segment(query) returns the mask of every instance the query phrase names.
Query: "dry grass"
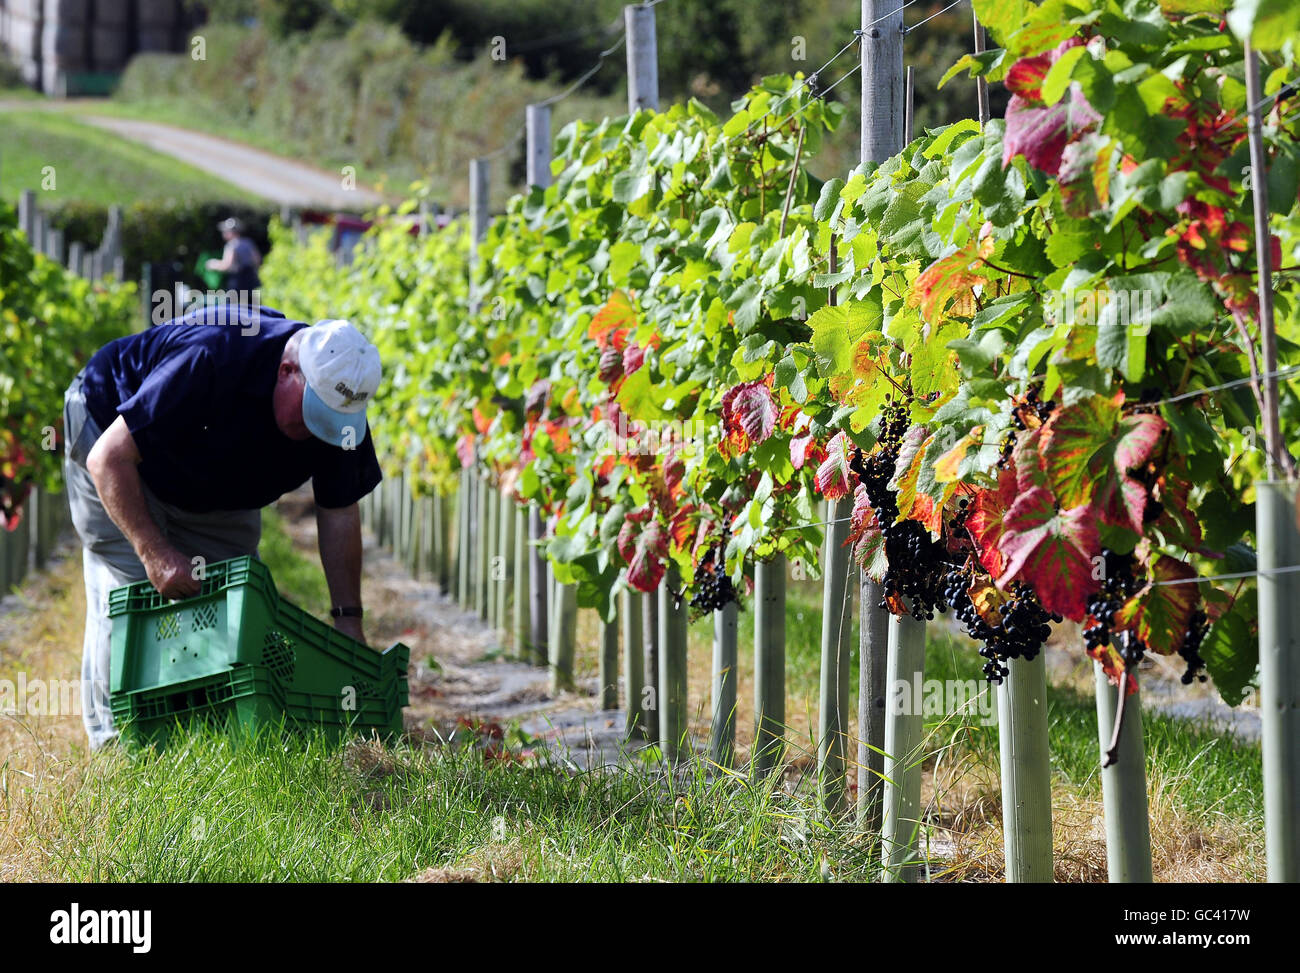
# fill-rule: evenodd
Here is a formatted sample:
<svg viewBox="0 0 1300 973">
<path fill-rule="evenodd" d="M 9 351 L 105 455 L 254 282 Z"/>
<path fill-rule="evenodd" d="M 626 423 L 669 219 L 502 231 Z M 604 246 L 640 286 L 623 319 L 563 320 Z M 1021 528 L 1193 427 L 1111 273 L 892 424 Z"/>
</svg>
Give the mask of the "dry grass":
<svg viewBox="0 0 1300 973">
<path fill-rule="evenodd" d="M 93 775 L 114 762 L 112 757 L 92 759 L 86 745 L 79 712 L 50 715 L 0 714 L 0 881 L 28 881 L 54 878 L 49 869 L 50 854 L 65 835 L 64 807 L 68 797 L 93 784 Z M 0 617 L 0 678 L 15 680 L 23 673 L 27 680 L 73 680 L 79 678 L 85 604 L 79 549 L 65 548 L 44 574 L 30 576 L 16 597 L 17 605 Z"/>
</svg>

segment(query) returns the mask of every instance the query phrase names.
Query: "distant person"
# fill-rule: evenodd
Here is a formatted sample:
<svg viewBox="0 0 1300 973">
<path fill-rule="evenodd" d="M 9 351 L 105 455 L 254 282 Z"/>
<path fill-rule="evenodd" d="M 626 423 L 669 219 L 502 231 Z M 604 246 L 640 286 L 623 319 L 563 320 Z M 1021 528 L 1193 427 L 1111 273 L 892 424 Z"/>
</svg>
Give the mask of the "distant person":
<svg viewBox="0 0 1300 973">
<path fill-rule="evenodd" d="M 218 271 L 225 275 L 225 289 L 248 293 L 261 287 L 258 271 L 262 257 L 254 242 L 245 235 L 242 221 L 232 217 L 221 222 L 218 226 L 226 242 L 222 258 L 208 260 L 206 265 L 209 270 Z"/>
</svg>

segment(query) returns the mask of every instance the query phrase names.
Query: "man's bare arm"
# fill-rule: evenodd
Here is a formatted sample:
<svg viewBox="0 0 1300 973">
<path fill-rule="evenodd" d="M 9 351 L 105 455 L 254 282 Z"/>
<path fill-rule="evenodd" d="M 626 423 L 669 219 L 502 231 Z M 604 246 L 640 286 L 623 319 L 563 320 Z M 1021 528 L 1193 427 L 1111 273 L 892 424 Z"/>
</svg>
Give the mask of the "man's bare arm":
<svg viewBox="0 0 1300 973">
<path fill-rule="evenodd" d="M 87 457 L 87 466 L 105 510 L 130 542 L 146 571 L 149 579 L 164 597 L 177 598 L 199 593 L 201 585 L 194 575 L 192 563 L 168 541 L 148 510 L 138 468 L 141 456 L 123 417 L 119 416 L 97 441 Z"/>
<path fill-rule="evenodd" d="M 343 508 L 322 508 L 318 506 L 316 510 L 320 556 L 333 606 L 361 606 L 362 539 L 359 507 L 355 503 Z M 335 618 L 335 628 L 361 641 L 366 641 L 360 617 Z"/>
</svg>

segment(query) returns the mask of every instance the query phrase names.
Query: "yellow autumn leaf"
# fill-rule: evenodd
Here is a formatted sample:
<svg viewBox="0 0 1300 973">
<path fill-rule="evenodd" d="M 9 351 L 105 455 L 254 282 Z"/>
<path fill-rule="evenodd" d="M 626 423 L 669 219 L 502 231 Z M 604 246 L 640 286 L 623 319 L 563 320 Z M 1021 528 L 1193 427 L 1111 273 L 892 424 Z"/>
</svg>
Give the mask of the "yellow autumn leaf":
<svg viewBox="0 0 1300 973">
<path fill-rule="evenodd" d="M 964 436 L 948 451 L 936 461 L 934 468 L 935 481 L 939 483 L 950 483 L 958 481 L 958 470 L 962 461 L 971 447 L 981 444 L 983 435 L 984 427 L 980 425 L 972 428 L 970 432 Z"/>
</svg>

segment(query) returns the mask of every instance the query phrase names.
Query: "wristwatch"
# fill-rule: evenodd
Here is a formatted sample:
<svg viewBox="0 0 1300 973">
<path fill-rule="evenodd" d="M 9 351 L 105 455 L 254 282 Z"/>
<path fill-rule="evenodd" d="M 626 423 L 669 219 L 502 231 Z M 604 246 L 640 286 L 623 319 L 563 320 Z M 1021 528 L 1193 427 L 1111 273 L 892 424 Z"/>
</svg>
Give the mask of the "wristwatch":
<svg viewBox="0 0 1300 973">
<path fill-rule="evenodd" d="M 363 617 L 363 608 L 360 606 L 338 606 L 331 608 L 330 615 L 334 618 L 352 617 L 359 618 Z"/>
</svg>

